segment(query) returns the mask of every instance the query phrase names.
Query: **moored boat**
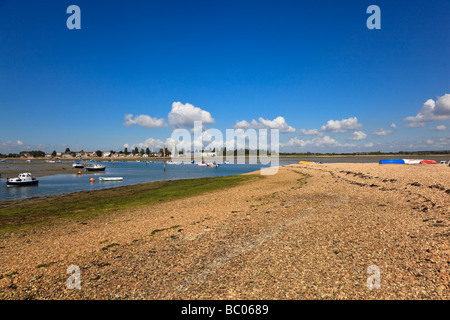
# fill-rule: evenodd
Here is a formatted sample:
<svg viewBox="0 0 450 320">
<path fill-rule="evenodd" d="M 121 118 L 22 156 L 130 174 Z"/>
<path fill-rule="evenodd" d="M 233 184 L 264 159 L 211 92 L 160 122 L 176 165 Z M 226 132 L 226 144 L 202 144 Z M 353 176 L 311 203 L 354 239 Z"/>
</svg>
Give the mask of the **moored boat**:
<svg viewBox="0 0 450 320">
<path fill-rule="evenodd" d="M 73 168 L 84 168 L 84 165 L 82 163 L 78 162 L 74 162 L 72 165 Z"/>
<path fill-rule="evenodd" d="M 89 166 L 86 166 L 85 169 L 87 171 L 104 171 L 106 167 L 104 165 L 98 164 L 93 164 Z"/>
<path fill-rule="evenodd" d="M 99 181 L 123 181 L 123 177 L 99 177 Z"/>
<path fill-rule="evenodd" d="M 17 178 L 10 178 L 6 180 L 6 183 L 7 187 L 20 186 L 29 186 L 38 185 L 39 180 L 33 177 L 32 177 L 31 173 L 20 173 Z"/>
<path fill-rule="evenodd" d="M 219 165 L 215 163 L 207 163 L 206 166 L 209 167 L 218 167 Z"/>
</svg>

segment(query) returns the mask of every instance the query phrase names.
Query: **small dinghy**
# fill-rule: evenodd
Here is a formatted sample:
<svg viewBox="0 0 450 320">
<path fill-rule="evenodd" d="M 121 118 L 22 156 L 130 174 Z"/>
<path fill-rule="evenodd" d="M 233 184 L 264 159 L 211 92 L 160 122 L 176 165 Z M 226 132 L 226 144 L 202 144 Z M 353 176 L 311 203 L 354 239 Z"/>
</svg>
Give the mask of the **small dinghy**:
<svg viewBox="0 0 450 320">
<path fill-rule="evenodd" d="M 423 160 L 419 163 L 424 164 L 438 164 L 438 162 L 434 160 Z"/>
<path fill-rule="evenodd" d="M 407 164 L 413 165 L 416 164 L 421 164 L 423 160 L 421 159 L 404 159 L 406 165 Z"/>
<path fill-rule="evenodd" d="M 7 187 L 22 186 L 31 186 L 38 185 L 39 180 L 33 177 L 32 177 L 31 173 L 20 173 L 17 178 L 11 178 L 6 180 L 6 183 Z"/>
<path fill-rule="evenodd" d="M 387 159 L 385 160 L 381 160 L 380 159 L 379 164 L 405 164 L 405 160 L 403 159 Z"/>
<path fill-rule="evenodd" d="M 123 181 L 123 177 L 99 177 L 99 181 Z"/>
</svg>

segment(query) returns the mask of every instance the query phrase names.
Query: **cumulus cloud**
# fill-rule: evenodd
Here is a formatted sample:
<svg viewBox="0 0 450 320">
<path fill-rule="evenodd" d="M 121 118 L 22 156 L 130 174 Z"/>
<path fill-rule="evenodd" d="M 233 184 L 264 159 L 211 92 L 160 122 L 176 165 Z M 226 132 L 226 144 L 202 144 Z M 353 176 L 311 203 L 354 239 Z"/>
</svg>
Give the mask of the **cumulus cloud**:
<svg viewBox="0 0 450 320">
<path fill-rule="evenodd" d="M 291 133 L 296 132 L 296 129 L 292 127 L 287 124 L 285 118 L 280 116 L 272 120 L 267 120 L 261 117 L 257 121 L 253 119 L 250 124 L 247 120 L 237 121 L 233 129 L 241 129 L 245 130 L 250 128 L 253 129 L 277 129 L 281 132 L 286 133 Z"/>
<path fill-rule="evenodd" d="M 324 136 L 322 137 L 316 137 L 310 140 L 306 140 L 300 139 L 296 137 L 290 139 L 285 143 L 279 144 L 283 147 L 300 147 L 313 146 L 317 147 L 324 146 L 344 146 L 341 144 L 336 140 L 328 136 Z"/>
<path fill-rule="evenodd" d="M 435 127 L 430 128 L 430 130 L 437 131 L 443 131 L 447 129 L 448 128 L 444 125 L 440 125 Z"/>
<path fill-rule="evenodd" d="M 167 126 L 164 119 L 162 118 L 159 119 L 151 117 L 147 115 L 139 115 L 133 118 L 133 114 L 126 114 L 124 118 L 125 118 L 125 123 L 123 123 L 127 126 L 138 125 L 147 128 L 158 128 Z"/>
<path fill-rule="evenodd" d="M 318 129 L 300 129 L 299 133 L 302 135 L 307 136 L 323 136 L 323 132 L 322 134 Z"/>
<path fill-rule="evenodd" d="M 446 94 L 443 96 L 438 97 L 436 101 L 432 99 L 427 100 L 424 104 L 419 112 L 416 116 L 410 116 L 402 120 L 414 123 L 422 123 L 434 121 L 444 121 L 450 119 L 450 94 Z M 409 125 L 406 127 L 415 127 L 410 125 Z"/>
<path fill-rule="evenodd" d="M 151 150 L 157 151 L 165 146 L 167 147 L 165 148 L 169 148 L 174 145 L 174 141 L 172 138 L 168 138 L 164 141 L 159 139 L 149 138 L 145 140 L 145 141 L 131 145 L 131 146 L 128 144 L 124 144 L 124 147 L 133 149 L 137 147 L 139 148 L 137 149 L 144 149 L 148 148 Z"/>
<path fill-rule="evenodd" d="M 338 133 L 344 133 L 353 130 L 361 129 L 363 127 L 362 126 L 358 121 L 357 117 L 353 117 L 351 118 L 339 120 L 329 120 L 326 125 L 322 126 L 321 130 L 329 132 Z"/>
<path fill-rule="evenodd" d="M 201 121 L 203 125 L 213 124 L 215 120 L 208 111 L 203 110 L 200 108 L 188 103 L 184 104 L 180 102 L 173 102 L 172 109 L 168 115 L 168 120 L 171 126 L 175 128 L 192 128 L 195 121 Z"/>
<path fill-rule="evenodd" d="M 20 140 L 16 140 L 18 141 L 8 141 L 0 142 L 0 153 L 17 153 L 26 149 L 28 149 L 32 148 L 32 146 L 25 144 Z"/>
<path fill-rule="evenodd" d="M 425 123 L 423 122 L 414 122 L 410 123 L 404 126 L 405 127 L 409 128 L 413 128 L 424 127 L 425 125 Z"/>
<path fill-rule="evenodd" d="M 366 138 L 367 136 L 364 132 L 360 131 L 356 131 L 348 137 L 348 140 L 362 140 Z"/>
<path fill-rule="evenodd" d="M 372 134 L 379 136 L 384 136 L 389 135 L 394 131 L 390 130 L 386 130 L 383 128 L 379 129 L 378 129 L 372 132 Z"/>
</svg>

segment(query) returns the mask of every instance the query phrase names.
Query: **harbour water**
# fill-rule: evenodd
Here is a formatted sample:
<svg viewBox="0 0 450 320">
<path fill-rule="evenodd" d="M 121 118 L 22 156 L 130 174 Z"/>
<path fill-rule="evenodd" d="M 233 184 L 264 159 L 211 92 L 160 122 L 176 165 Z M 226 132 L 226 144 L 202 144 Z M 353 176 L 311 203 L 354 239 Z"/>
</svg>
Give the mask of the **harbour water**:
<svg viewBox="0 0 450 320">
<path fill-rule="evenodd" d="M 166 164 L 166 170 L 164 171 L 162 162 L 151 162 L 149 163 L 145 162 L 102 162 L 106 167 L 105 172 L 87 172 L 83 169 L 74 170 L 72 174 L 59 174 L 40 177 L 38 186 L 22 187 L 6 187 L 6 179 L 1 179 L 0 184 L 0 201 L 12 200 L 84 191 L 89 191 L 157 181 L 210 177 L 215 177 L 235 175 L 256 171 L 261 169 L 262 165 L 248 164 L 233 164 L 221 165 L 217 168 L 213 167 L 204 167 L 191 164 Z M 98 177 L 123 177 L 123 181 L 108 181 L 100 182 Z M 81 175 L 76 174 L 81 170 Z M 94 182 L 89 182 L 92 177 Z"/>
</svg>

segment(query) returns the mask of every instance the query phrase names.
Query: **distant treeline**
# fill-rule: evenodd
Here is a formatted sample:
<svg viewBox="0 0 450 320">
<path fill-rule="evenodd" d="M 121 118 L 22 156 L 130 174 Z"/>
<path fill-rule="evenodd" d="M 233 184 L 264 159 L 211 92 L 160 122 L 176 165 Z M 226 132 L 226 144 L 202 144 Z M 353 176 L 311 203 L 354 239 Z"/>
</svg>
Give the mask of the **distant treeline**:
<svg viewBox="0 0 450 320">
<path fill-rule="evenodd" d="M 409 156 L 424 155 L 443 155 L 450 154 L 450 150 L 443 150 L 439 151 L 410 151 L 388 152 L 380 152 L 382 151 L 371 152 L 338 153 L 314 153 L 310 152 L 302 153 L 279 153 L 280 156 L 336 156 L 381 155 L 405 155 Z M 27 156 L 31 156 L 35 158 L 44 158 L 46 154 L 44 151 L 36 150 L 31 151 L 22 151 L 19 153 L 0 154 L 0 158 L 19 158 Z M 219 149 L 218 153 L 222 153 L 224 156 L 234 154 L 235 156 L 240 155 L 243 153 L 247 156 L 251 154 L 249 149 L 229 150 L 224 149 Z M 145 153 L 150 154 L 149 150 L 144 151 L 142 148 L 140 152 L 136 147 L 132 152 L 128 152 L 127 148 L 123 151 L 119 151 L 118 154 L 123 154 L 127 155 L 130 153 L 143 155 Z M 271 155 L 271 151 L 261 150 L 256 150 L 256 154 Z M 102 151 L 99 150 L 95 152 L 98 157 L 102 157 Z M 170 156 L 171 152 L 166 147 L 166 156 Z M 66 152 L 75 156 L 75 153 L 66 150 Z M 161 155 L 163 152 L 163 148 L 158 151 Z M 52 156 L 56 156 L 56 151 L 53 151 Z M 215 153 L 215 149 L 213 149 L 208 152 Z M 115 151 L 111 151 L 111 153 L 115 153 Z M 205 153 L 205 150 L 201 151 Z M 255 150 L 251 151 L 255 153 Z"/>
<path fill-rule="evenodd" d="M 18 155 L 17 153 L 1 154 L 0 152 L 0 158 L 17 158 L 24 157 L 26 153 L 27 154 L 31 156 L 36 158 L 45 157 L 45 152 L 39 150 L 35 151 L 34 150 L 32 151 L 21 151 Z"/>
<path fill-rule="evenodd" d="M 409 155 L 413 156 L 418 155 L 437 155 L 450 154 L 450 150 L 444 150 L 442 151 L 410 151 L 388 152 L 383 152 L 379 151 L 373 152 L 366 152 L 344 153 L 313 153 L 309 152 L 303 153 L 280 153 L 280 155 L 301 156 L 328 156 L 332 155 L 332 156 L 336 155 L 341 156 L 346 156 L 369 155 Z"/>
</svg>

